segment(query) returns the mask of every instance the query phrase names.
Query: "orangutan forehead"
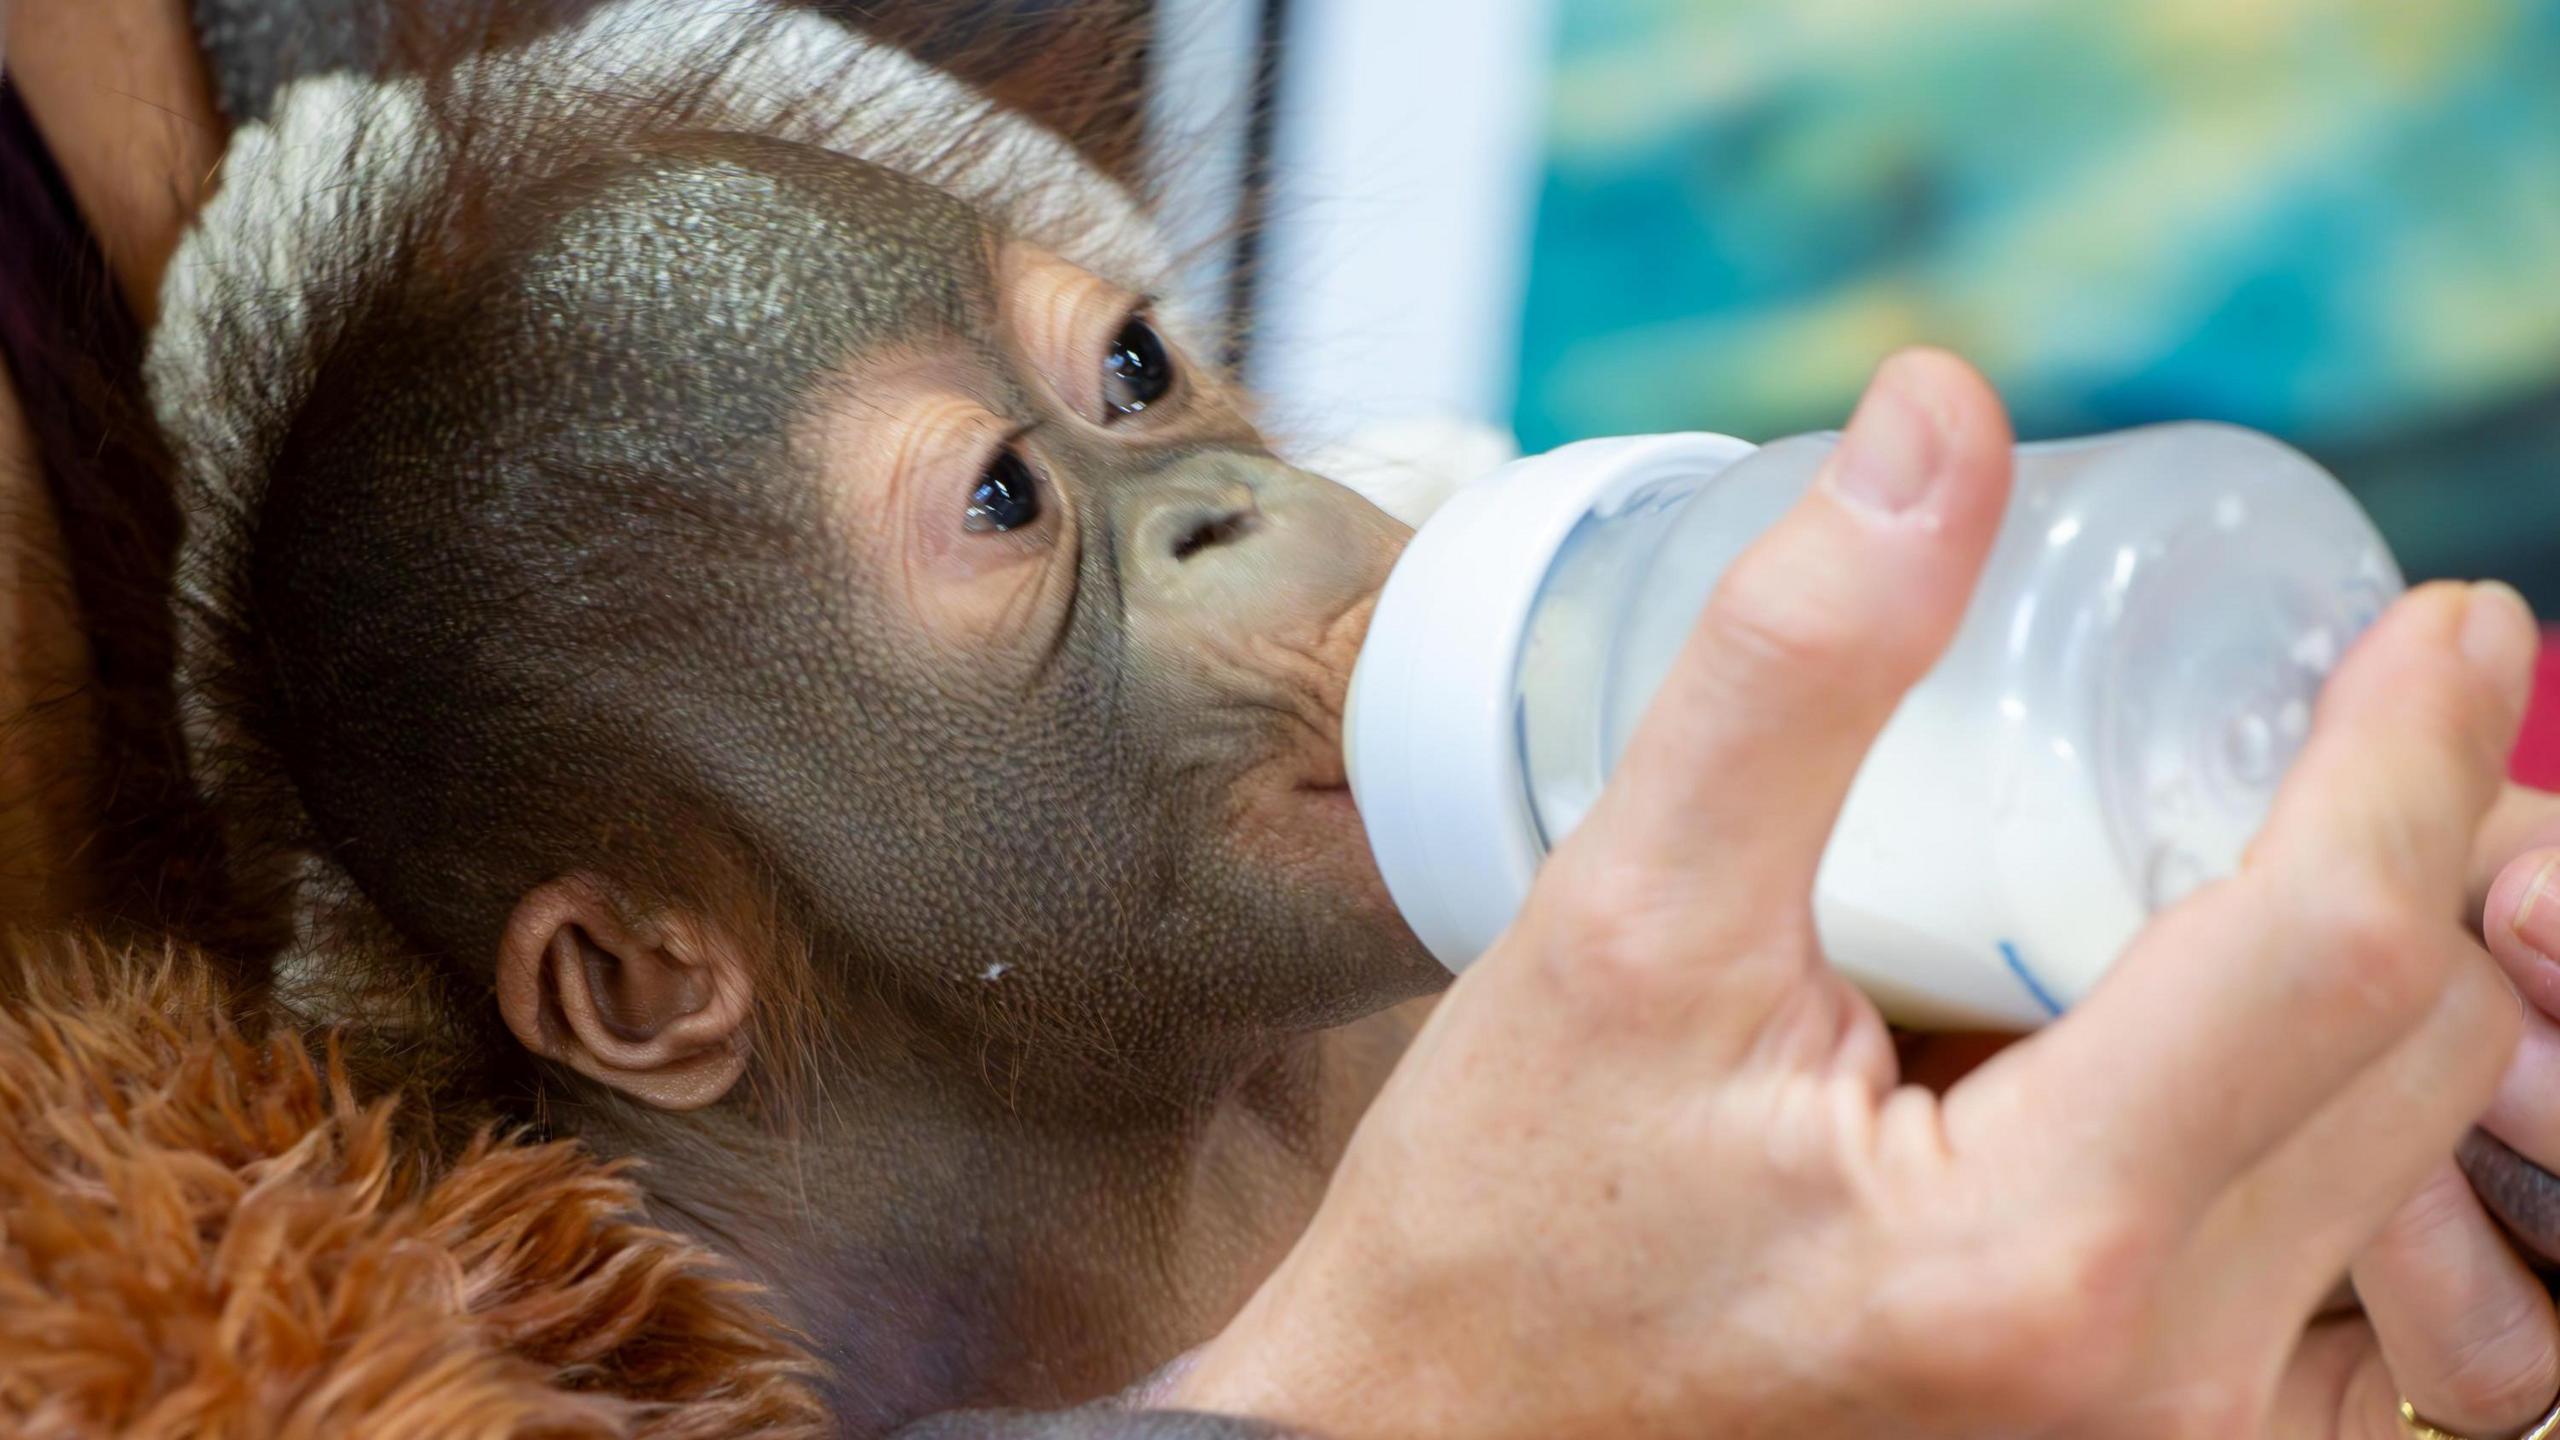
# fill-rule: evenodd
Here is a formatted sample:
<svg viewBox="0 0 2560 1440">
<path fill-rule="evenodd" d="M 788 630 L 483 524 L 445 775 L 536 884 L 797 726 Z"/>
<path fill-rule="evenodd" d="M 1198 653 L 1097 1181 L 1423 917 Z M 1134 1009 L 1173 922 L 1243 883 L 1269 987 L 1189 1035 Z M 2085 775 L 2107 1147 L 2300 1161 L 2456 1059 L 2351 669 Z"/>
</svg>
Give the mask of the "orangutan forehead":
<svg viewBox="0 0 2560 1440">
<path fill-rule="evenodd" d="M 809 146 L 736 133 L 680 137 L 605 157 L 520 197 L 515 206 L 510 279 L 537 318 L 557 327 L 547 340 L 632 347 L 674 363 L 708 352 L 761 356 L 778 368 L 806 375 L 924 333 L 972 333 L 984 327 L 993 307 L 992 226 L 971 204 L 946 191 L 886 167 Z"/>
</svg>

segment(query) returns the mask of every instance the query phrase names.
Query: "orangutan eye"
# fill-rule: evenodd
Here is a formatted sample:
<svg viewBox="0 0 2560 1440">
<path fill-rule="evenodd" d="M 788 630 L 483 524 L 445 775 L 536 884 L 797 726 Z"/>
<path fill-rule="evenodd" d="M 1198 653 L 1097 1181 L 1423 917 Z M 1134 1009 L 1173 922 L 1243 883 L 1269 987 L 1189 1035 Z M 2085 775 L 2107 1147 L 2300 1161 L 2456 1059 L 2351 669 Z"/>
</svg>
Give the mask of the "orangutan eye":
<svg viewBox="0 0 2560 1440">
<path fill-rule="evenodd" d="M 1119 332 L 1105 356 L 1105 401 L 1110 414 L 1106 419 L 1136 415 L 1162 400 L 1173 388 L 1175 368 L 1162 340 L 1151 324 L 1141 316 L 1132 315 Z"/>
<path fill-rule="evenodd" d="M 974 533 L 1007 532 L 1035 523 L 1041 515 L 1039 488 L 1033 471 L 1017 450 L 1010 445 L 997 452 L 973 489 L 965 516 L 965 528 Z"/>
</svg>

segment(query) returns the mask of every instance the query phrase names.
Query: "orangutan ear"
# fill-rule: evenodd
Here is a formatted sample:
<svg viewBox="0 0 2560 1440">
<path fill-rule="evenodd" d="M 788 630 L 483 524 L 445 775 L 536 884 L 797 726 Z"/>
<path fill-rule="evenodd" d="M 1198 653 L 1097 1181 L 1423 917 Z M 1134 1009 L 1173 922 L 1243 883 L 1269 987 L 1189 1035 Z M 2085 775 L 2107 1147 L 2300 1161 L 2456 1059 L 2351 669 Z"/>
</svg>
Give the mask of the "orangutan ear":
<svg viewBox="0 0 2560 1440">
<path fill-rule="evenodd" d="M 726 931 L 682 909 L 636 918 L 595 877 L 579 874 L 547 882 L 521 898 L 501 938 L 496 977 L 499 1003 L 507 1026 L 527 1048 L 647 1104 L 669 1110 L 690 1110 L 713 1103 L 729 1092 L 744 1071 L 753 988 L 744 951 Z"/>
</svg>

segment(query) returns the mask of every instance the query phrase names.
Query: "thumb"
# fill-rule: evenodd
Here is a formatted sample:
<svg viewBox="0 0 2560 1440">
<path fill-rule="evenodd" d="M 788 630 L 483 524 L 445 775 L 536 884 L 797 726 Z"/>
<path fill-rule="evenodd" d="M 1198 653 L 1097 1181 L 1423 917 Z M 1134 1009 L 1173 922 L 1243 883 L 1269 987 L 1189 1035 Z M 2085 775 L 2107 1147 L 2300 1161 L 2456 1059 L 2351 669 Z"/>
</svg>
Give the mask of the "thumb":
<svg viewBox="0 0 2560 1440">
<path fill-rule="evenodd" d="M 2011 431 L 1998 399 L 1977 372 L 1948 354 L 1919 349 L 1886 361 L 1808 494 L 1734 563 L 1719 585 L 1635 734 L 1608 790 L 1574 840 L 1589 839 L 1617 897 L 1655 910 L 1691 954 L 1702 940 L 1730 955 L 1768 934 L 1738 934 L 1735 927 L 1800 926 L 1822 850 L 1856 770 L 1903 695 L 1940 657 L 1960 621 L 2005 508 L 2011 475 Z"/>
<path fill-rule="evenodd" d="M 2481 932 L 2487 948 L 2506 971 L 2511 983 L 2544 1017 L 2560 1019 L 2560 846 L 2547 845 L 2512 856 L 2497 873 L 2481 910 Z"/>
</svg>

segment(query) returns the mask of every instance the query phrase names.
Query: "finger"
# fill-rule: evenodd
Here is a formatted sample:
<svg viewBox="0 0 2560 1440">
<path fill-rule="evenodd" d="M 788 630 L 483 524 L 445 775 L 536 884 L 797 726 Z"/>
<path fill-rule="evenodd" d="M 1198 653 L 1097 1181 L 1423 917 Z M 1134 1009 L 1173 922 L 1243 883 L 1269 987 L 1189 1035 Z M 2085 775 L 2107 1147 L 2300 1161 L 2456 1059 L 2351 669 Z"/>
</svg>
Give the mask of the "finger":
<svg viewBox="0 0 2560 1440">
<path fill-rule="evenodd" d="M 2560 795 L 2508 782 L 2482 822 L 2474 838 L 2471 861 L 2470 905 L 2465 913 L 2476 922 L 2495 881 L 2513 863 L 2528 851 L 2560 846 Z"/>
<path fill-rule="evenodd" d="M 1609 836 L 1610 854 L 1647 868 L 1698 917 L 1766 914 L 1773 896 L 1800 910 L 1835 814 L 1869 746 L 1904 693 L 1933 664 L 1955 631 L 1999 522 L 2010 480 L 2011 436 L 2005 415 L 1986 383 L 1962 362 L 1939 352 L 1898 354 L 1880 369 L 1839 444 L 1806 497 L 1744 553 L 1724 576 L 1632 740 L 1587 833 Z"/>
<path fill-rule="evenodd" d="M 2147 1368 L 2165 1377 L 2212 1369 L 2243 1373 L 2262 1356 L 2270 1383 L 2282 1375 L 2282 1354 L 2269 1348 L 2272 1339 L 2301 1333 L 2317 1302 L 2444 1158 L 2495 1080 L 2501 1039 L 2512 1040 L 2517 1006 L 2490 964 L 2475 952 L 2417 1031 L 2219 1197 L 2179 1248 L 2153 1303 L 2153 1313 L 2179 1318 L 2164 1328 Z"/>
<path fill-rule="evenodd" d="M 2512 1149 L 2546 1170 L 2560 1170 L 2560 1024 L 2528 1004 L 2523 1022 L 2523 1037 L 2480 1124 Z"/>
<path fill-rule="evenodd" d="M 2321 875 L 2360 874 L 2450 901 L 2466 892 L 2472 846 L 2493 803 L 2503 795 L 2505 763 L 2521 725 L 2540 637 L 2529 610 L 2512 588 L 2492 583 L 2472 586 L 2428 585 L 2396 605 L 2322 690 L 2312 736 L 2283 784 L 2251 855 L 2251 869 L 2296 865 Z"/>
<path fill-rule="evenodd" d="M 2482 1207 L 2460 1170 L 2449 1159 L 2439 1164 L 2355 1263 L 2352 1275 L 2398 1394 L 2434 1425 L 2467 1435 L 2493 1436 L 2519 1433 L 2542 1415 L 2560 1389 L 2560 1326 L 2550 1298 Z"/>
<path fill-rule="evenodd" d="M 2213 1199 L 2189 1246 L 2192 1278 L 2181 1281 L 2201 1298 L 2191 1313 L 2215 1316 L 2215 1323 L 2297 1326 L 2408 1198 L 2450 1157 L 2483 1108 L 2514 1045 L 2522 1009 L 2491 963 L 2476 950 L 2451 964 L 2446 988 L 2407 1037 L 2352 1080 Z"/>
<path fill-rule="evenodd" d="M 2528 1003 L 2523 1038 L 2481 1123 L 2521 1159 L 2547 1173 L 2560 1167 L 2560 1019 L 2560 962 L 2553 958 L 2560 950 L 2560 849 L 2540 849 L 2517 854 L 2491 885 L 2482 913 L 2482 937 L 2511 982 Z M 2547 1247 L 2556 1237 L 2544 1233 L 2535 1237 L 2536 1246 Z"/>
<path fill-rule="evenodd" d="M 2270 1440 L 2408 1440 L 2397 1418 L 2398 1398 L 2375 1336 L 2361 1315 L 2311 1325 L 2295 1351 L 2278 1388 L 2268 1432 Z"/>
<path fill-rule="evenodd" d="M 2560 1017 L 2560 847 L 2528 850 L 2514 857 L 2498 874 L 2488 889 L 2480 914 L 2483 940 L 2521 993 L 2545 1015 Z M 2554 1104 L 2560 1104 L 2560 1093 L 2554 1093 Z"/>
<path fill-rule="evenodd" d="M 1947 1123 L 1957 1145 L 1992 1144 L 2020 1132 L 2069 1148 L 2075 1163 L 2053 1174 L 2103 1196 L 2114 1186 L 2164 1205 L 2206 1204 L 2434 1010 L 2450 972 L 2478 951 L 2449 919 L 2470 824 L 2494 791 L 2496 732 L 2513 728 L 2532 638 L 2520 606 L 2492 591 L 2479 603 L 2447 586 L 2395 606 L 2336 674 L 2303 762 L 2278 801 L 2291 815 L 2251 873 L 2209 888 L 2152 924 L 2085 1002 L 2056 1024 L 1995 1060 L 1948 1096 Z M 2480 617 L 2468 654 L 2461 639 Z"/>
<path fill-rule="evenodd" d="M 2148 1240 L 2176 1247 L 2150 1311 L 2174 1319 L 2160 1326 L 2145 1369 L 2164 1378 L 2205 1372 L 2246 1375 L 2253 1363 L 2264 1363 L 2270 1384 L 2284 1375 L 2282 1354 L 2270 1342 L 2300 1333 L 2334 1282 L 2445 1157 L 2494 1082 L 2502 1041 L 2512 1041 L 2518 1007 L 2492 965 L 2475 949 L 2410 1038 L 2354 1081 L 2256 1166 L 2219 1194 L 2193 1229 L 2181 1229 L 2174 1216 L 2155 1220 Z M 2082 1205 L 2124 1204 L 2124 1196 L 2092 1195 Z"/>
</svg>

